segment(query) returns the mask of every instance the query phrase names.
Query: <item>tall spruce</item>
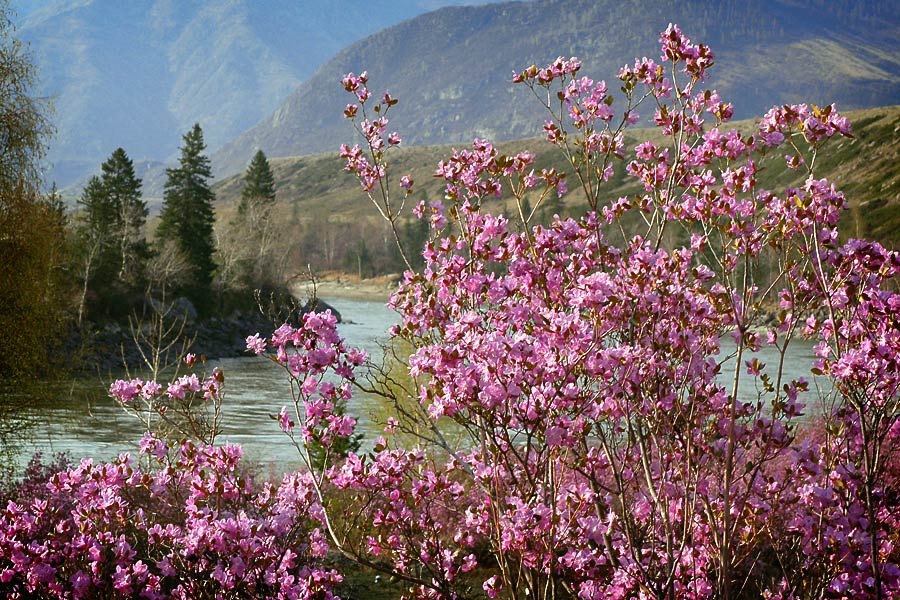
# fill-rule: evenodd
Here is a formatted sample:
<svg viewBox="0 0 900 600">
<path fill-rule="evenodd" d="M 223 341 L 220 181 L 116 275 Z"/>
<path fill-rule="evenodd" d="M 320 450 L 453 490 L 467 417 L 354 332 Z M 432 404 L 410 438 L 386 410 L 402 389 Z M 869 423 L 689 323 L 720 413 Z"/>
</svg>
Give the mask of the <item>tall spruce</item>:
<svg viewBox="0 0 900 600">
<path fill-rule="evenodd" d="M 212 175 L 209 157 L 204 154 L 206 148 L 200 124 L 196 124 L 184 137 L 178 168 L 166 169 L 167 179 L 164 192 L 164 204 L 156 237 L 163 243 L 169 241 L 174 242 L 190 264 L 193 270 L 192 277 L 193 283 L 182 290 L 199 307 L 208 306 L 210 286 L 215 268 L 213 257 L 215 248 L 213 231 L 214 219 L 213 203 L 215 196 L 210 185 Z"/>
<path fill-rule="evenodd" d="M 146 205 L 141 196 L 142 181 L 135 175 L 133 163 L 121 147 L 114 151 L 109 159 L 101 165 L 102 173 L 101 180 L 106 194 L 115 214 L 115 238 L 113 242 L 117 258 L 118 277 L 131 287 L 141 279 L 142 259 L 146 256 L 144 229 L 148 212 Z"/>
</svg>

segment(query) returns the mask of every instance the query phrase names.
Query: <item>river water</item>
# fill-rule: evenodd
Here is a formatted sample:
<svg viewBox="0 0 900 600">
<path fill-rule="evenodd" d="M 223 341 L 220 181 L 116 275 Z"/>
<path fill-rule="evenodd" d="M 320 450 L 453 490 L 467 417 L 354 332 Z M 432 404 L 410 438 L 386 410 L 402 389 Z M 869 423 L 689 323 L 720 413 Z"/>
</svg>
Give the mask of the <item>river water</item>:
<svg viewBox="0 0 900 600">
<path fill-rule="evenodd" d="M 107 383 L 98 382 L 78 382 L 49 395 L 51 399 L 36 401 L 27 407 L 24 416 L 37 423 L 30 440 L 22 447 L 21 460 L 26 461 L 35 452 L 51 453 L 67 452 L 75 459 L 88 456 L 98 460 L 110 459 L 123 452 L 134 452 L 144 430 L 137 419 L 125 413 L 104 391 Z M 297 451 L 272 418 L 282 407 L 291 403 L 289 383 L 281 367 L 261 357 L 248 356 L 206 363 L 206 370 L 218 365 L 224 370 L 226 386 L 220 440 L 241 444 L 247 458 L 275 471 L 300 466 Z M 379 342 L 387 339 L 387 331 L 399 318 L 381 302 L 330 298 L 322 298 L 338 310 L 347 322 L 340 325 L 340 331 L 350 345 L 363 348 L 372 356 L 380 356 Z M 347 405 L 347 413 L 358 418 L 358 431 L 363 434 L 363 446 L 371 444 L 381 431 L 373 412 L 378 408 L 378 399 L 356 394 Z M 802 376 L 810 380 L 809 367 L 813 358 L 812 345 L 806 342 L 796 341 L 792 344 L 784 380 Z M 777 355 L 770 349 L 763 349 L 758 358 L 773 367 L 777 362 Z"/>
<path fill-rule="evenodd" d="M 22 416 L 36 423 L 20 454 L 20 461 L 27 461 L 33 453 L 40 451 L 47 455 L 59 452 L 69 453 L 73 458 L 90 457 L 100 460 L 111 459 L 123 452 L 134 452 L 144 432 L 143 425 L 105 394 L 109 381 L 78 381 L 27 406 Z M 210 361 L 202 369 L 207 373 L 217 366 L 223 369 L 225 376 L 225 393 L 219 441 L 239 443 L 245 451 L 245 457 L 267 467 L 278 469 L 299 465 L 297 450 L 272 418 L 282 407 L 291 403 L 290 384 L 281 367 L 262 357 L 248 356 Z M 380 355 L 379 341 L 387 340 L 387 331 L 399 318 L 382 302 L 322 298 L 338 311 L 347 322 L 338 326 L 349 345 L 365 349 L 371 355 Z M 358 429 L 371 444 L 379 433 L 370 415 L 377 400 L 356 394 L 348 404 L 347 413 L 359 417 Z"/>
</svg>

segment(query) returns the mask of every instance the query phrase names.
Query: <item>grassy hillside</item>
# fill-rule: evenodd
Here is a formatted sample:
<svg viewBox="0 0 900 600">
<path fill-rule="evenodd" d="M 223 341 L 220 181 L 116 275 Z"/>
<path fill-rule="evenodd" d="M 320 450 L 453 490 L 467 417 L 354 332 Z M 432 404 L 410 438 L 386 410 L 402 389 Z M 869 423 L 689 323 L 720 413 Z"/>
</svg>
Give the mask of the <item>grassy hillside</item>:
<svg viewBox="0 0 900 600">
<path fill-rule="evenodd" d="M 820 155 L 817 170 L 820 176 L 829 178 L 846 194 L 852 208 L 845 218 L 844 231 L 847 235 L 877 239 L 895 248 L 900 247 L 900 150 L 900 106 L 850 112 L 855 138 L 833 140 Z M 364 231 L 367 240 L 383 237 L 384 230 L 355 178 L 343 171 L 342 161 L 334 153 L 270 160 L 276 180 L 280 220 L 294 239 L 294 261 L 303 266 L 309 261 L 308 250 L 320 243 L 323 236 L 335 235 L 335 244 L 346 244 Z M 395 175 L 411 173 L 416 183 L 415 199 L 443 197 L 443 184 L 432 175 L 437 163 L 451 153 L 452 145 L 403 148 L 393 154 L 391 169 Z M 501 151 L 508 153 L 529 149 L 536 153 L 537 166 L 566 167 L 557 149 L 541 139 L 533 138 L 499 144 Z M 774 189 L 800 184 L 803 177 L 785 167 L 783 160 L 768 160 L 760 176 L 761 186 Z M 221 182 L 216 187 L 218 202 L 216 210 L 220 221 L 227 221 L 233 215 L 242 185 L 242 178 L 236 175 Z M 620 166 L 604 193 L 609 198 L 635 193 L 638 189 Z M 573 192 L 564 198 L 562 204 L 552 207 L 555 211 L 577 213 L 585 207 L 572 182 Z M 657 134 L 656 130 L 634 130 L 629 136 L 626 146 L 630 147 Z M 741 121 L 733 125 L 744 130 L 753 129 L 755 121 Z M 330 264 L 330 268 L 339 268 L 341 264 Z"/>
</svg>

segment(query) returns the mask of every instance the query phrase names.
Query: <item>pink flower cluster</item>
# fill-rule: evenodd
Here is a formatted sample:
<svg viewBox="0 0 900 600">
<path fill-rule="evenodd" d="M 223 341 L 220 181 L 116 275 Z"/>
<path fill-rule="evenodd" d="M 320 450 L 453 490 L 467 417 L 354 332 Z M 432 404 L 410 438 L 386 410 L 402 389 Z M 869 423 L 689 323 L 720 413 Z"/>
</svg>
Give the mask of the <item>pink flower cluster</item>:
<svg viewBox="0 0 900 600">
<path fill-rule="evenodd" d="M 369 119 L 367 106 L 372 96 L 367 86 L 368 76 L 366 71 L 357 76 L 350 72 L 341 80 L 346 91 L 355 95 L 357 103 L 351 103 L 346 106 L 343 114 L 346 119 L 351 120 L 366 142 L 366 150 L 357 145 L 351 147 L 345 144 L 341 146 L 340 155 L 346 162 L 345 170 L 354 173 L 367 193 L 372 193 L 379 184 L 383 185 L 385 174 L 382 162 L 385 150 L 390 147 L 399 146 L 403 140 L 396 131 L 388 132 L 387 128 L 388 122 L 386 116 L 390 108 L 397 104 L 397 100 L 388 93 L 383 94 L 379 102 L 370 109 L 378 116 Z M 400 184 L 407 194 L 412 192 L 412 180 L 408 177 Z M 357 121 L 357 116 L 362 116 L 362 121 Z"/>
<path fill-rule="evenodd" d="M 695 79 L 703 80 L 706 72 L 713 64 L 713 55 L 709 47 L 703 44 L 694 44 L 683 34 L 678 26 L 670 23 L 667 29 L 660 34 L 659 40 L 662 48 L 663 60 L 669 61 L 674 64 L 683 63 L 683 70 Z"/>
<path fill-rule="evenodd" d="M 795 132 L 801 133 L 808 143 L 814 144 L 838 134 L 847 137 L 851 137 L 851 126 L 849 120 L 838 112 L 833 104 L 821 108 L 814 105 L 798 104 L 800 105 L 787 105 L 772 108 L 764 117 L 759 125 L 759 131 L 765 143 L 771 146 L 779 145 L 785 138 L 785 134 L 789 135 Z"/>
<path fill-rule="evenodd" d="M 116 380 L 109 386 L 109 395 L 118 402 L 128 412 L 142 421 L 149 430 L 169 438 L 176 433 L 213 444 L 218 431 L 217 420 L 223 399 L 224 372 L 216 367 L 202 382 L 196 373 L 183 374 L 164 386 L 156 381 L 137 378 L 129 380 Z M 189 354 L 185 361 L 190 367 L 196 362 Z"/>
<path fill-rule="evenodd" d="M 575 74 L 581 69 L 581 61 L 573 57 L 567 60 L 562 57 L 558 57 L 554 62 L 550 63 L 547 67 L 539 69 L 536 65 L 532 65 L 521 72 L 514 72 L 512 79 L 513 83 L 535 82 L 541 85 L 548 84 L 554 80 L 567 77 Z"/>
<path fill-rule="evenodd" d="M 291 382 L 293 405 L 293 416 L 286 406 L 282 408 L 277 419 L 282 430 L 294 439 L 294 427 L 300 422 L 299 440 L 308 448 L 311 443 L 320 444 L 328 452 L 338 440 L 352 436 L 356 420 L 336 410 L 336 405 L 351 397 L 351 385 L 356 378 L 355 370 L 364 364 L 367 358 L 365 352 L 347 347 L 337 332 L 337 318 L 329 310 L 322 313 L 311 312 L 303 315 L 301 325 L 296 328 L 286 324 L 276 329 L 268 342 L 255 335 L 247 337 L 247 349 L 258 355 L 263 355 L 270 346 L 274 353 L 269 357 L 284 368 Z"/>
<path fill-rule="evenodd" d="M 445 192 L 446 198 L 450 200 L 465 199 L 474 205 L 487 198 L 499 198 L 502 192 L 502 185 L 504 180 L 519 189 L 521 194 L 542 182 L 548 189 L 552 188 L 561 197 L 567 190 L 563 176 L 552 169 L 543 168 L 538 174 L 533 168 L 534 156 L 531 152 L 522 152 L 512 156 L 501 155 L 492 144 L 486 140 L 474 139 L 471 150 L 455 150 L 450 158 L 439 163 L 434 175 L 447 181 Z"/>
<path fill-rule="evenodd" d="M 279 485 L 255 483 L 240 465 L 241 449 L 230 445 L 220 447 L 198 446 L 188 442 L 174 448 L 148 434 L 141 442 L 141 468 L 126 454 L 111 463 L 96 464 L 89 460 L 36 481 L 25 481 L 0 511 L 0 589 L 6 598 L 168 598 L 245 597 L 283 599 L 326 599 L 334 597 L 331 590 L 342 578 L 336 571 L 319 566 L 328 549 L 320 522 L 321 508 L 317 503 L 307 474 L 287 474 Z"/>
</svg>

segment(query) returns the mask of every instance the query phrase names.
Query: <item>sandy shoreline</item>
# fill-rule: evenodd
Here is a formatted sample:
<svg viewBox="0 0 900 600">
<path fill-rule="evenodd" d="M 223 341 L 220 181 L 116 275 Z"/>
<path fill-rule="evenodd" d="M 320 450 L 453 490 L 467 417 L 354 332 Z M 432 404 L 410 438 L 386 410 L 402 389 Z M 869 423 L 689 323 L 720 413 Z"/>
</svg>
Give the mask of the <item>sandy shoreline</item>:
<svg viewBox="0 0 900 600">
<path fill-rule="evenodd" d="M 310 280 L 295 279 L 290 285 L 291 292 L 299 299 L 304 300 L 315 295 L 322 300 L 335 299 L 343 299 L 377 301 L 386 302 L 399 285 L 397 276 L 389 276 L 366 279 L 361 280 L 357 278 L 345 275 L 337 275 L 317 279 L 314 284 Z"/>
</svg>

